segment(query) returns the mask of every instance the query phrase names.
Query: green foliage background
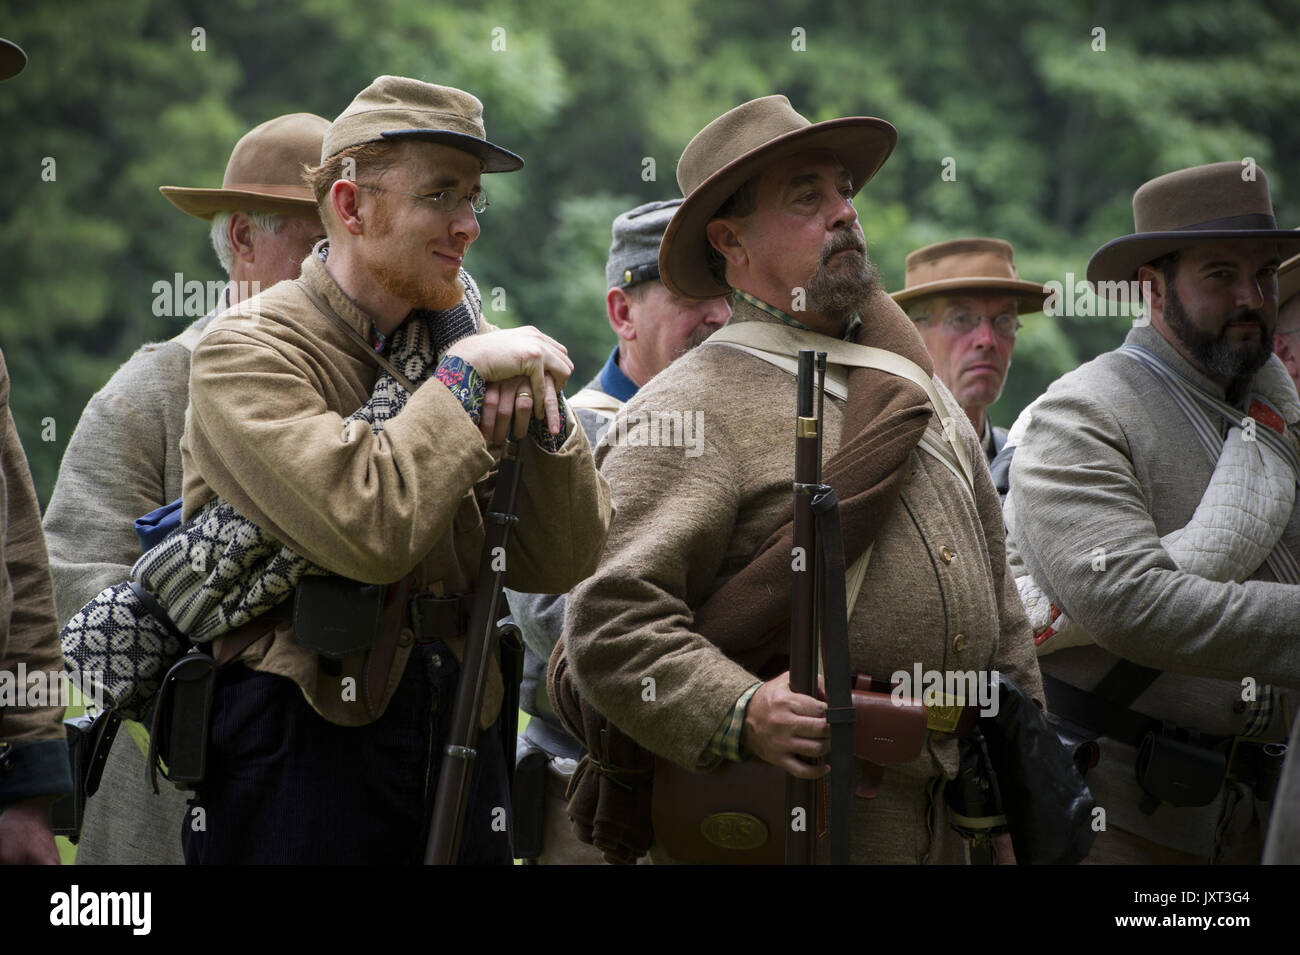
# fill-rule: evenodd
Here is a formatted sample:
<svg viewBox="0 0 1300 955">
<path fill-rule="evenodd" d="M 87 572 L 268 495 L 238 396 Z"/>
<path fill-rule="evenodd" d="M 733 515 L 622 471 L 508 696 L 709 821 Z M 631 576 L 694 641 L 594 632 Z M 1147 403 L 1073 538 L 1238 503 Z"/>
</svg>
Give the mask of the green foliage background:
<svg viewBox="0 0 1300 955">
<path fill-rule="evenodd" d="M 218 185 L 233 142 L 249 127 L 281 113 L 306 110 L 332 118 L 378 73 L 403 74 L 470 90 L 483 100 L 490 138 L 526 156 L 525 171 L 488 180 L 493 202 L 467 263 L 486 292 L 503 289 L 505 309 L 493 321 L 537 324 L 566 343 L 577 362 L 575 385 L 594 373 L 612 343 L 603 308 L 603 267 L 613 215 L 634 203 L 679 195 L 673 170 L 684 145 L 706 122 L 748 98 L 782 91 L 813 121 L 850 114 L 882 115 L 901 131 L 897 152 L 857 200 L 870 250 L 891 289 L 901 286 L 905 254 L 924 243 L 965 235 L 995 235 L 1014 242 L 1021 275 L 1043 281 L 1081 274 L 1093 249 L 1131 228 L 1131 191 L 1151 176 L 1201 162 L 1252 157 L 1269 173 L 1278 218 L 1285 226 L 1300 223 L 1300 84 L 1297 0 L 1190 0 L 1162 3 L 931 0 L 924 4 L 855 0 L 748 3 L 737 0 L 523 0 L 472 5 L 406 0 L 300 0 L 292 4 L 244 0 L 62 0 L 4 13 L 0 33 L 27 49 L 29 68 L 0 89 L 0 335 L 13 383 L 11 404 L 44 502 L 48 499 L 63 448 L 87 399 L 140 343 L 178 333 L 183 321 L 152 316 L 153 283 L 179 273 L 202 281 L 221 277 L 203 224 L 176 211 L 156 191 L 160 184 Z M 995 422 L 1006 424 L 1055 377 L 1120 341 L 1124 320 L 1036 318 L 1028 320 Z M 956 181 L 941 179 L 943 158 L 956 160 Z M 44 158 L 55 159 L 55 181 L 41 179 Z M 654 159 L 656 181 L 643 179 L 646 157 Z M 206 49 L 195 51 L 194 28 L 201 28 Z M 795 29 L 804 30 L 805 50 L 795 50 Z"/>
</svg>

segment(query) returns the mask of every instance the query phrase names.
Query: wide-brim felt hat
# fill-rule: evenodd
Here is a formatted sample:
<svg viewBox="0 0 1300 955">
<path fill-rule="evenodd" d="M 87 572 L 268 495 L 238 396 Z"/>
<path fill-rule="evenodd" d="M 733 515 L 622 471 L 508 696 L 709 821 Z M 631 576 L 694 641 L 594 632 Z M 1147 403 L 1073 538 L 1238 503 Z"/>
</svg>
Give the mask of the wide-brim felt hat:
<svg viewBox="0 0 1300 955">
<path fill-rule="evenodd" d="M 867 183 L 894 150 L 898 130 L 884 119 L 860 116 L 841 118 L 814 124 L 795 111 L 784 95 L 771 95 L 741 104 L 710 123 L 689 142 L 677 166 L 677 179 L 685 199 L 670 221 L 661 244 L 659 264 L 662 282 L 676 295 L 700 300 L 727 294 L 731 290 L 717 281 L 708 270 L 709 246 L 705 227 L 729 198 L 747 181 L 770 163 L 809 150 L 827 150 L 834 153 L 851 175 L 854 195 Z"/>
<path fill-rule="evenodd" d="M 24 69 L 27 63 L 27 56 L 20 46 L 4 38 L 0 38 L 0 80 L 5 80 L 17 75 Z"/>
<path fill-rule="evenodd" d="M 294 113 L 272 119 L 252 129 L 237 142 L 228 161 L 221 188 L 160 187 L 160 192 L 180 210 L 198 218 L 211 219 L 217 212 L 232 211 L 279 213 L 291 215 L 311 215 L 317 212 L 316 196 L 304 179 L 304 167 L 316 165 L 329 122 L 324 117 L 309 113 Z"/>
<path fill-rule="evenodd" d="M 511 172 L 522 168 L 524 161 L 519 155 L 487 141 L 482 104 L 475 96 L 456 88 L 436 85 L 410 78 L 384 75 L 358 94 L 330 126 L 321 148 L 322 162 L 348 148 L 368 142 L 418 140 L 442 144 L 473 155 L 483 163 L 483 173 Z"/>
<path fill-rule="evenodd" d="M 1133 195 L 1134 233 L 1108 242 L 1094 253 L 1086 269 L 1089 283 L 1135 281 L 1138 268 L 1171 252 L 1200 242 L 1232 240 L 1276 240 L 1283 258 L 1300 251 L 1300 233 L 1278 227 L 1274 214 L 1266 175 L 1260 167 L 1232 160 L 1174 171 L 1146 182 Z"/>
<path fill-rule="evenodd" d="M 1277 271 L 1278 291 L 1277 301 L 1279 310 L 1289 300 L 1300 292 L 1300 253 L 1283 262 Z"/>
<path fill-rule="evenodd" d="M 911 252 L 905 260 L 905 288 L 890 294 L 902 308 L 923 298 L 967 292 L 1001 293 L 1015 298 L 1017 311 L 1022 314 L 1041 311 L 1050 293 L 1040 284 L 1021 279 L 1014 266 L 1014 249 L 1010 243 L 996 238 L 973 237 L 950 240 L 933 244 Z"/>
</svg>

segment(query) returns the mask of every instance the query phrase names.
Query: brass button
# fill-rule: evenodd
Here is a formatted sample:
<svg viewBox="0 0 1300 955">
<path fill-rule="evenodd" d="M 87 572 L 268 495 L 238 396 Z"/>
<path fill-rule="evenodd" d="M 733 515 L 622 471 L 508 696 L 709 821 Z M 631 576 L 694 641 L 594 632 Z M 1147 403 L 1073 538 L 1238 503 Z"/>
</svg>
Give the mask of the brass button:
<svg viewBox="0 0 1300 955">
<path fill-rule="evenodd" d="M 954 556 L 953 551 L 945 545 L 941 547 L 939 552 L 942 560 L 946 565 L 951 562 Z"/>
<path fill-rule="evenodd" d="M 953 640 L 952 647 L 954 652 L 959 653 L 965 649 L 967 644 L 967 639 L 966 635 L 962 633 L 957 633 Z"/>
<path fill-rule="evenodd" d="M 411 645 L 414 637 L 412 629 L 407 628 L 402 628 L 399 633 L 397 644 L 402 647 L 407 647 Z"/>
</svg>

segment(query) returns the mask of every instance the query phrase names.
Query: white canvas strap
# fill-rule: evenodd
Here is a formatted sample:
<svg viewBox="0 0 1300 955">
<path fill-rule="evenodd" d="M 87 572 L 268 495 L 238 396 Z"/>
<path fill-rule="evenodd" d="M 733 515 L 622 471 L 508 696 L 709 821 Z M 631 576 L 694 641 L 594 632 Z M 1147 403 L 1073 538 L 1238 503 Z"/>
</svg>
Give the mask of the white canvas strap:
<svg viewBox="0 0 1300 955">
<path fill-rule="evenodd" d="M 918 446 L 949 468 L 958 478 L 974 499 L 974 472 L 965 449 L 956 436 L 957 426 L 932 380 L 919 365 L 902 356 L 886 350 L 834 339 L 808 331 L 767 322 L 744 322 L 719 328 L 705 343 L 732 347 L 757 357 L 793 375 L 798 373 L 797 351 L 803 347 L 827 352 L 828 366 L 826 380 L 826 391 L 844 401 L 847 397 L 848 369 L 856 367 L 878 370 L 912 381 L 925 392 L 935 410 L 942 428 L 943 440 L 934 437 L 927 428 Z"/>
<path fill-rule="evenodd" d="M 847 597 L 847 615 L 851 619 L 854 608 L 861 590 L 865 575 L 874 547 L 874 540 L 866 550 L 848 569 L 846 573 Z"/>
<path fill-rule="evenodd" d="M 170 340 L 181 345 L 188 351 L 192 352 L 202 335 L 202 330 L 192 325 L 185 330 Z"/>
<path fill-rule="evenodd" d="M 592 388 L 584 388 L 571 397 L 566 399 L 566 403 L 572 408 L 589 410 L 600 415 L 608 420 L 613 420 L 625 403 L 605 393 Z"/>
</svg>

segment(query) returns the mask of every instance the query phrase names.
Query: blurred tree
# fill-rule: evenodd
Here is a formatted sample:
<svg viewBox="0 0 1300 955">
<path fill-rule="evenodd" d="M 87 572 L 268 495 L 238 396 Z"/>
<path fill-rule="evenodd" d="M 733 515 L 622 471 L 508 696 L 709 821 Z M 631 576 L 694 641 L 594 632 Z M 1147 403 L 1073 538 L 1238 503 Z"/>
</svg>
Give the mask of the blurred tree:
<svg viewBox="0 0 1300 955">
<path fill-rule="evenodd" d="M 1021 274 L 1039 281 L 1081 280 L 1091 251 L 1132 228 L 1130 198 L 1138 184 L 1170 168 L 1252 156 L 1269 175 L 1280 222 L 1300 222 L 1300 128 L 1291 119 L 1300 79 L 1293 67 L 1300 0 L 1188 0 L 1137 5 L 1108 0 L 1048 7 L 1025 0 L 932 0 L 922 8 L 877 0 L 773 0 L 760 9 L 742 0 L 647 0 L 632 7 L 601 0 L 493 0 L 473 8 L 448 2 L 304 0 L 290 6 L 262 0 L 68 0 L 10 12 L 0 30 L 24 46 L 32 60 L 23 75 L 0 86 L 0 288 L 0 337 L 13 379 L 13 406 L 43 500 L 48 498 L 63 447 L 87 398 L 141 342 L 175 334 L 181 322 L 151 314 L 152 284 L 178 272 L 203 281 L 219 277 L 203 225 L 177 212 L 156 193 L 158 184 L 217 184 L 234 141 L 251 126 L 277 114 L 305 109 L 333 118 L 376 74 L 395 73 L 466 88 L 483 100 L 489 137 L 526 157 L 523 171 L 486 180 L 492 203 L 467 263 L 485 293 L 489 319 L 498 324 L 534 323 L 565 341 L 577 365 L 571 391 L 593 374 L 614 343 L 603 312 L 603 267 L 613 215 L 637 203 L 679 195 L 674 169 L 684 145 L 709 120 L 749 98 L 781 91 L 813 121 L 849 114 L 883 115 L 901 131 L 896 153 L 856 200 L 872 254 L 889 289 L 901 287 L 905 254 L 924 244 L 961 235 L 996 235 L 1014 242 Z M 1006 391 L 991 413 L 1003 425 L 1059 374 L 1119 343 L 1128 322 L 1121 318 L 1039 316 L 1026 321 Z"/>
</svg>

